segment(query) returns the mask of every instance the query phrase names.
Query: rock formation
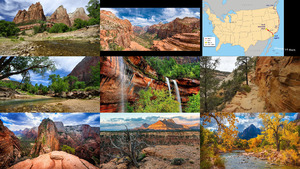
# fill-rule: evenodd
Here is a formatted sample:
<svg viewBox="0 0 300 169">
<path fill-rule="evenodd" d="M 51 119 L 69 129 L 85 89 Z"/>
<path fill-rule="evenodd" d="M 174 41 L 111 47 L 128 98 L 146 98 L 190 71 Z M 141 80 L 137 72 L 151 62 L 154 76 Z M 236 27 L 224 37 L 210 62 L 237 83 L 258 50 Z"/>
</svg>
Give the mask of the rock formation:
<svg viewBox="0 0 300 169">
<path fill-rule="evenodd" d="M 38 136 L 32 149 L 30 154 L 35 155 L 40 155 L 48 153 L 52 151 L 56 151 L 60 149 L 60 147 L 58 133 L 57 129 L 54 122 L 52 120 L 48 119 L 43 119 L 43 120 L 39 126 L 38 129 Z"/>
<path fill-rule="evenodd" d="M 86 168 L 91 169 L 97 169 L 99 168 L 95 166 L 83 159 L 81 159 L 74 155 L 72 155 L 62 151 L 52 151 L 52 152 L 45 154 L 39 156 L 39 157 L 32 159 L 28 159 L 24 161 L 18 163 L 9 168 L 10 169 L 46 169 L 44 168 L 51 169 L 65 168 L 80 169 Z"/>
<path fill-rule="evenodd" d="M 157 90 L 162 89 L 168 90 L 168 85 L 163 81 L 159 80 L 158 76 L 155 70 L 151 67 L 149 65 L 143 57 L 139 56 L 132 56 L 128 57 L 101 57 L 100 59 L 101 63 L 100 68 L 100 112 L 115 112 L 120 110 L 120 103 L 122 99 L 121 94 L 121 89 L 122 81 L 125 83 L 124 86 L 128 102 L 134 103 L 138 98 L 138 92 L 143 89 L 150 87 Z M 175 79 L 178 85 L 181 98 L 181 101 L 184 106 L 188 100 L 188 96 L 196 94 L 200 91 L 200 81 L 195 79 L 182 78 L 184 79 Z M 125 73 L 125 79 L 120 78 Z M 120 70 L 120 67 L 124 67 L 124 70 Z"/>
<path fill-rule="evenodd" d="M 97 66 L 99 62 L 100 62 L 99 57 L 87 56 L 82 61 L 78 63 L 68 76 L 72 75 L 78 78 L 78 81 L 84 81 L 85 83 L 89 83 L 91 79 L 91 66 Z"/>
<path fill-rule="evenodd" d="M 46 17 L 45 17 L 42 5 L 41 6 L 40 2 L 35 3 L 37 4 L 32 4 L 28 9 L 28 11 L 24 10 L 19 10 L 17 14 L 13 20 L 13 22 L 17 24 L 21 23 L 25 23 L 34 21 L 43 20 L 41 21 L 46 21 Z"/>
<path fill-rule="evenodd" d="M 159 120 L 159 121 L 155 123 L 150 125 L 150 126 L 146 128 L 148 129 L 157 130 L 181 130 L 188 129 L 190 128 L 184 125 L 176 124 L 173 119 L 165 119 L 163 120 Z"/>
<path fill-rule="evenodd" d="M 51 15 L 49 20 L 48 20 L 49 22 L 58 23 L 63 23 L 70 27 L 71 26 L 71 22 L 68 14 L 66 9 L 62 6 L 62 5 L 58 7 L 52 15 Z"/>
<path fill-rule="evenodd" d="M 2 120 L 0 118 L 0 168 L 7 168 L 20 158 L 21 156 L 20 140 L 15 136 L 15 134 L 6 127 L 3 124 Z"/>
<path fill-rule="evenodd" d="M 69 13 L 69 16 L 71 24 L 72 25 L 74 24 L 74 20 L 78 18 L 83 20 L 87 20 L 85 21 L 89 20 L 89 17 L 85 12 L 84 8 L 80 7 L 81 8 L 77 8 L 73 13 Z"/>
<path fill-rule="evenodd" d="M 293 56 L 295 57 L 257 57 L 256 67 L 255 74 L 255 82 L 259 89 L 259 96 L 264 99 L 265 103 L 266 110 L 269 112 L 299 112 L 300 110 L 300 57 Z"/>
<path fill-rule="evenodd" d="M 131 43 L 130 37 L 133 33 L 132 25 L 128 19 L 123 20 L 115 16 L 112 12 L 103 10 L 100 10 L 100 44 L 102 48 L 102 50 L 110 50 L 110 48 L 109 44 L 113 44 L 113 43 L 124 48 L 129 48 Z"/>
<path fill-rule="evenodd" d="M 166 37 L 168 38 L 158 41 L 153 41 L 153 45 L 151 48 L 152 50 L 157 51 L 200 51 L 200 32 L 196 33 L 187 33 L 175 34 L 175 35 L 171 37 Z"/>
<path fill-rule="evenodd" d="M 240 139 L 244 139 L 249 140 L 249 139 L 257 137 L 258 134 L 261 134 L 261 130 L 258 128 L 256 128 L 252 123 L 250 126 L 243 130 L 243 132 L 239 133 L 238 136 Z"/>
</svg>

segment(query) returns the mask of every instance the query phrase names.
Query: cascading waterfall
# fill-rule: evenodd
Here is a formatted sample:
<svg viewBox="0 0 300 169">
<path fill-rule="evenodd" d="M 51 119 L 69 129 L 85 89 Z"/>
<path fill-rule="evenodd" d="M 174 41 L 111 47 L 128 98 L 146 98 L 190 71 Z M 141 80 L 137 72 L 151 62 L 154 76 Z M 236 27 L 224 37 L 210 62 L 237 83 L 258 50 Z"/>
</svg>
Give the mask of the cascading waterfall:
<svg viewBox="0 0 300 169">
<path fill-rule="evenodd" d="M 178 86 L 176 80 L 172 80 L 174 84 L 175 88 L 175 92 L 176 94 L 177 100 L 179 103 L 179 112 L 182 113 L 181 100 L 179 91 Z"/>
<path fill-rule="evenodd" d="M 164 77 L 166 78 L 166 81 L 167 83 L 170 96 L 171 96 L 171 92 L 170 83 L 168 77 Z"/>
<path fill-rule="evenodd" d="M 121 87 L 120 92 L 121 90 L 120 96 L 121 94 L 120 106 L 121 112 L 125 112 L 126 108 L 125 110 L 125 101 L 127 101 L 126 83 L 126 82 L 125 65 L 123 59 L 123 57 L 118 57 L 119 65 L 119 69 L 120 75 L 119 73 L 120 87 Z"/>
</svg>

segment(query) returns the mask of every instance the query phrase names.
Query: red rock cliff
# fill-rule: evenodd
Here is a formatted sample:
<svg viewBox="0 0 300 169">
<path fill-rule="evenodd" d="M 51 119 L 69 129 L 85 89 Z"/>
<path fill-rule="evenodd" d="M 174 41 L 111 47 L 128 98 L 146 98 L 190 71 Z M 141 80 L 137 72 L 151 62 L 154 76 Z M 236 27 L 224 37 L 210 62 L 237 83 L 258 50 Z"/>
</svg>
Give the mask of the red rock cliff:
<svg viewBox="0 0 300 169">
<path fill-rule="evenodd" d="M 130 38 L 130 37 L 133 33 L 132 25 L 128 19 L 123 20 L 115 16 L 112 12 L 103 10 L 100 10 L 100 44 L 102 48 L 102 50 L 110 50 L 109 45 L 110 43 L 114 43 L 124 48 L 129 48 L 131 43 Z"/>
<path fill-rule="evenodd" d="M 21 157 L 21 154 L 20 141 L 14 134 L 14 133 L 4 126 L 0 118 L 0 168 L 7 168 L 14 163 L 17 159 Z"/>
<path fill-rule="evenodd" d="M 70 27 L 71 26 L 71 22 L 68 14 L 66 9 L 62 6 L 62 5 L 58 7 L 52 15 L 51 15 L 49 20 L 48 20 L 49 22 L 58 23 L 63 23 Z"/>
<path fill-rule="evenodd" d="M 266 108 L 268 112 L 299 112 L 300 110 L 300 57 L 257 57 L 255 76 L 255 82 L 259 87 L 259 95 L 265 100 L 266 104 Z"/>
<path fill-rule="evenodd" d="M 19 10 L 17 14 L 13 20 L 13 22 L 17 24 L 22 23 L 30 22 L 31 21 L 35 21 L 39 20 L 46 21 L 46 17 L 45 17 L 42 5 L 41 6 L 40 2 L 35 3 L 37 4 L 32 4 L 28 9 L 28 11 L 24 10 Z"/>
</svg>

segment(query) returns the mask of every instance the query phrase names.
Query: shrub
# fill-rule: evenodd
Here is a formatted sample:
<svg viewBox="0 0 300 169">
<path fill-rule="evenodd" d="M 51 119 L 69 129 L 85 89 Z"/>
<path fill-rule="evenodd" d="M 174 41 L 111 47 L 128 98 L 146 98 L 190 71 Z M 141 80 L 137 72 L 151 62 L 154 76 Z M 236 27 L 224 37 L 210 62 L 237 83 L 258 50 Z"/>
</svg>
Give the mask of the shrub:
<svg viewBox="0 0 300 169">
<path fill-rule="evenodd" d="M 16 36 L 17 34 L 20 30 L 21 29 L 17 28 L 16 24 L 13 22 L 6 21 L 4 20 L 0 20 L 0 36 L 8 37 L 11 36 Z"/>
<path fill-rule="evenodd" d="M 171 162 L 172 165 L 182 165 L 184 161 L 184 159 L 182 158 L 174 158 Z"/>
<path fill-rule="evenodd" d="M 75 149 L 69 146 L 65 145 L 63 145 L 62 150 L 63 151 L 64 151 L 71 154 L 75 154 Z"/>
<path fill-rule="evenodd" d="M 69 31 L 70 29 L 68 26 L 63 23 L 57 23 L 53 25 L 54 26 L 49 29 L 49 33 L 61 33 Z"/>
<path fill-rule="evenodd" d="M 89 25 L 88 22 L 88 21 L 83 20 L 79 18 L 78 18 L 74 20 L 74 24 L 73 27 L 77 29 L 79 29 L 85 27 Z"/>
</svg>

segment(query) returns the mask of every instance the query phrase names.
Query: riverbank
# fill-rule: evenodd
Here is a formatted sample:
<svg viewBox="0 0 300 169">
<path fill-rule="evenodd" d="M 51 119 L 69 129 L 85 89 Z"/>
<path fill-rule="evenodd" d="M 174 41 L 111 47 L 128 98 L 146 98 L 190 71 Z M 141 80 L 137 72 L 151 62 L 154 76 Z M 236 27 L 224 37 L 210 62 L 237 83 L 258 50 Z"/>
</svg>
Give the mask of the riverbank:
<svg viewBox="0 0 300 169">
<path fill-rule="evenodd" d="M 100 56 L 100 49 L 99 34 L 100 30 L 99 26 L 95 25 L 95 26 L 86 27 L 78 30 L 69 32 L 61 33 L 51 33 L 45 32 L 41 33 L 33 34 L 33 30 L 29 30 L 25 32 L 25 35 L 21 35 L 17 38 L 0 38 L 0 55 L 25 56 Z"/>
</svg>

